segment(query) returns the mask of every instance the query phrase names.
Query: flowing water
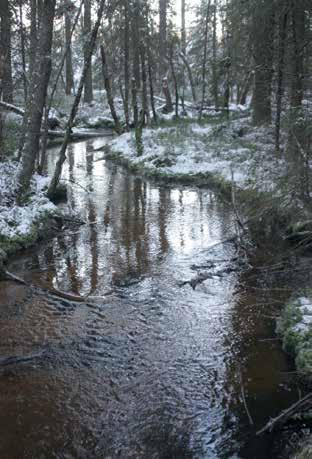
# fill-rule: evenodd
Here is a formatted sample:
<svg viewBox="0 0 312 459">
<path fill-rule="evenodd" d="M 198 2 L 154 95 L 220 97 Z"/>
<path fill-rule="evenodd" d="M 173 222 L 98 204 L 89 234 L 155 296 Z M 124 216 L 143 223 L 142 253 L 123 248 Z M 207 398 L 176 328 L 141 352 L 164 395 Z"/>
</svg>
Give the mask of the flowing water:
<svg viewBox="0 0 312 459">
<path fill-rule="evenodd" d="M 272 458 L 270 437 L 255 437 L 255 431 L 281 410 L 297 399 L 298 395 L 291 371 L 292 366 L 275 337 L 272 317 L 289 294 L 288 285 L 262 289 L 261 276 L 255 268 L 252 275 L 236 258 L 235 246 L 229 243 L 214 245 L 233 234 L 234 220 L 231 209 L 209 190 L 158 185 L 137 177 L 120 167 L 101 159 L 102 153 L 93 151 L 106 141 L 101 140 L 71 144 L 64 176 L 70 185 L 69 203 L 88 224 L 70 229 L 24 254 L 11 263 L 10 270 L 36 285 L 87 296 L 89 301 L 77 303 L 9 282 L 0 283 L 0 357 L 17 356 L 32 358 L 0 368 L 0 458 Z M 203 271 L 212 275 L 193 290 L 189 284 L 181 285 Z M 49 171 L 53 166 L 57 153 L 57 148 L 49 152 Z M 250 423 L 243 397 L 254 423 Z"/>
</svg>

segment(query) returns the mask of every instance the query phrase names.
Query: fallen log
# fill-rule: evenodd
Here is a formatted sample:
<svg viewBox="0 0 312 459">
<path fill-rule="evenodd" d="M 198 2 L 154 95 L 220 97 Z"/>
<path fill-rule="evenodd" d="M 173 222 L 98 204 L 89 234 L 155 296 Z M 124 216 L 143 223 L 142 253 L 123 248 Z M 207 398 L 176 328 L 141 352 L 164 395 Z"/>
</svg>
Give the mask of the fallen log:
<svg viewBox="0 0 312 459">
<path fill-rule="evenodd" d="M 255 434 L 258 436 L 266 432 L 272 432 L 272 430 L 278 426 L 285 424 L 288 420 L 296 414 L 307 410 L 312 408 L 312 393 L 306 394 L 306 396 L 290 406 L 290 407 L 280 413 L 277 417 L 273 418 L 261 429 Z"/>
<path fill-rule="evenodd" d="M 71 134 L 70 140 L 74 141 L 79 140 L 89 139 L 102 136 L 112 136 L 113 132 L 107 129 L 108 130 L 102 131 L 74 130 Z M 24 110 L 11 104 L 1 101 L 0 102 L 0 108 L 6 111 L 12 112 L 22 117 L 23 117 L 25 113 Z M 52 130 L 48 130 L 48 135 L 50 139 L 62 139 L 65 135 L 65 131 L 61 130 Z M 42 130 L 42 135 L 44 132 Z"/>
</svg>

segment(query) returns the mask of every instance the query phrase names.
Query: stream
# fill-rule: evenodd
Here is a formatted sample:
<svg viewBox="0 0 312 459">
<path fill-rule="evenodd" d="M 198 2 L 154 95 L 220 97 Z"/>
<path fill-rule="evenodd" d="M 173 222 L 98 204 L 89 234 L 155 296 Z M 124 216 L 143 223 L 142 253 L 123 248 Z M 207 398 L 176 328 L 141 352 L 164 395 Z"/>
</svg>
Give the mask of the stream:
<svg viewBox="0 0 312 459">
<path fill-rule="evenodd" d="M 242 458 L 263 459 L 273 457 L 271 436 L 256 437 L 255 432 L 271 418 L 298 399 L 298 388 L 293 372 L 293 363 L 282 350 L 280 341 L 276 339 L 274 316 L 291 293 L 291 284 L 282 277 L 272 281 L 270 290 L 262 281 L 263 249 L 254 255 L 252 274 L 237 258 L 234 244 L 215 244 L 230 237 L 234 230 L 234 216 L 231 208 L 209 189 L 160 185 L 135 176 L 123 168 L 101 158 L 103 153 L 94 151 L 106 142 L 104 138 L 70 145 L 64 176 L 69 182 L 69 204 L 88 224 L 70 229 L 18 256 L 10 265 L 10 271 L 34 284 L 88 297 L 90 301 L 77 303 L 44 294 L 8 281 L 0 283 L 0 357 L 36 355 L 30 360 L 0 368 L 0 459 L 25 458 L 177 458 Z M 203 271 L 213 275 L 194 290 L 188 284 L 180 285 Z M 50 149 L 48 171 L 52 171 L 58 149 Z M 243 401 L 244 396 L 253 422 L 251 426 Z"/>
</svg>

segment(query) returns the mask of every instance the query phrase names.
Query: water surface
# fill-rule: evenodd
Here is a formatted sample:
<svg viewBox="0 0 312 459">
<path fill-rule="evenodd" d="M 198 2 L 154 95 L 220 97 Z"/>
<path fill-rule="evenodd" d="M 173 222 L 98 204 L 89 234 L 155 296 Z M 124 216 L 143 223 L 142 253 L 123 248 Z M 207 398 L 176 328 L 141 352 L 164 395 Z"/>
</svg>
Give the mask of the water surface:
<svg viewBox="0 0 312 459">
<path fill-rule="evenodd" d="M 87 224 L 67 230 L 13 261 L 9 269 L 34 284 L 89 297 L 88 303 L 73 303 L 8 282 L 0 283 L 0 353 L 1 357 L 39 354 L 33 360 L 0 369 L 0 458 L 7 458 L 261 458 L 272 457 L 270 440 L 266 437 L 257 439 L 253 433 L 269 419 L 298 398 L 298 393 L 290 372 L 293 368 L 275 337 L 273 316 L 290 292 L 284 281 L 262 290 L 261 275 L 256 269 L 251 273 L 240 262 L 234 245 L 229 243 L 214 245 L 234 234 L 234 217 L 230 208 L 210 190 L 159 185 L 135 176 L 120 167 L 101 159 L 102 153 L 95 151 L 105 140 L 75 143 L 70 147 L 64 177 L 69 185 L 69 203 Z M 199 272 L 209 272 L 212 276 L 194 290 L 182 282 L 194 278 Z M 254 424 L 250 425 L 242 399 L 242 387 Z M 58 152 L 50 150 L 48 170 L 52 170 Z"/>
</svg>

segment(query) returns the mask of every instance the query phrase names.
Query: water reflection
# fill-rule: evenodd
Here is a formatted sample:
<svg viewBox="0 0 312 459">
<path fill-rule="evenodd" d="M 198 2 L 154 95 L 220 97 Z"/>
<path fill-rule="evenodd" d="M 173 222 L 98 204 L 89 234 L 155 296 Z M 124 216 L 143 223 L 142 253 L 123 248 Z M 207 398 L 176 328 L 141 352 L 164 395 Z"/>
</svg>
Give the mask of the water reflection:
<svg viewBox="0 0 312 459">
<path fill-rule="evenodd" d="M 180 287 L 180 281 L 192 278 L 196 273 L 191 265 L 204 265 L 214 260 L 230 260 L 235 253 L 231 244 L 219 245 L 207 253 L 207 248 L 231 235 L 233 224 L 232 211 L 210 191 L 177 187 L 160 187 L 128 173 L 122 168 L 99 159 L 103 155 L 95 151 L 102 140 L 70 145 L 63 177 L 70 183 L 69 201 L 72 208 L 80 214 L 87 224 L 59 235 L 52 241 L 12 263 L 11 269 L 37 284 L 55 286 L 60 290 L 104 299 L 78 305 L 22 290 L 21 297 L 7 301 L 15 285 L 0 284 L 0 297 L 9 314 L 0 316 L 1 335 L 0 346 L 2 355 L 23 354 L 44 349 L 44 356 L 26 365 L 14 367 L 0 374 L 0 399 L 1 457 L 50 457 L 193 458 L 266 457 L 268 445 L 262 441 L 260 447 L 254 439 L 254 428 L 249 427 L 242 403 L 238 369 L 242 373 L 248 401 L 257 427 L 278 407 L 286 406 L 294 396 L 289 382 L 279 376 L 289 365 L 278 343 L 259 345 L 259 340 L 273 336 L 272 324 L 257 312 L 259 297 L 252 289 L 244 271 L 235 268 L 224 277 L 214 276 L 194 291 L 188 285 Z M 48 169 L 52 170 L 57 151 L 50 151 Z M 216 261 L 216 269 L 228 266 Z M 264 367 L 265 379 L 259 369 Z"/>
</svg>

